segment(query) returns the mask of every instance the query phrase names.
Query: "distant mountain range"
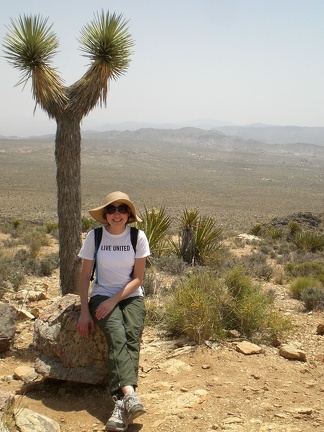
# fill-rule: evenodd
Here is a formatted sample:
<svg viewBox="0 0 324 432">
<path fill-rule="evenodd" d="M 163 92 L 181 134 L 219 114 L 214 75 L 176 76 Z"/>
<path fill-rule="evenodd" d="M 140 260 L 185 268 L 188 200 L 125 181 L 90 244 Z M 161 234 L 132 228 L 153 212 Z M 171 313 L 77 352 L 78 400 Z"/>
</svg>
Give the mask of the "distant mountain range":
<svg viewBox="0 0 324 432">
<path fill-rule="evenodd" d="M 324 151 L 324 127 L 273 126 L 269 125 L 257 124 L 247 126 L 221 125 L 209 129 L 206 122 L 206 128 L 190 127 L 175 128 L 164 125 L 155 128 L 145 127 L 140 128 L 138 123 L 127 123 L 123 124 L 106 126 L 96 130 L 87 130 L 82 132 L 83 142 L 92 141 L 117 140 L 145 142 L 149 141 L 152 143 L 156 142 L 173 143 L 182 143 L 192 147 L 197 146 L 214 147 L 221 151 L 232 151 L 278 153 L 289 153 L 301 155 L 308 157 L 323 157 Z M 47 135 L 27 138 L 7 137 L 0 137 L 5 140 L 27 140 L 31 142 L 47 142 L 55 140 L 53 135 Z"/>
<path fill-rule="evenodd" d="M 198 120 L 194 122 L 174 125 L 168 124 L 164 124 L 156 125 L 130 122 L 111 125 L 105 125 L 95 129 L 100 132 L 111 131 L 135 131 L 141 129 L 170 129 L 196 128 L 208 131 L 215 130 L 222 132 L 227 135 L 236 136 L 246 139 L 250 139 L 259 141 L 270 144 L 306 143 L 324 146 L 324 127 L 310 127 L 288 126 L 278 126 L 266 125 L 258 123 L 245 126 L 237 126 L 222 122 L 213 122 L 210 120 Z"/>
<path fill-rule="evenodd" d="M 149 146 L 150 148 L 162 146 L 172 148 L 177 147 L 182 148 L 186 147 L 190 151 L 196 152 L 203 148 L 215 151 L 229 152 L 297 155 L 306 158 L 324 158 L 324 145 L 319 145 L 308 143 L 294 142 L 296 143 L 270 144 L 260 140 L 243 138 L 237 135 L 229 135 L 217 130 L 206 130 L 188 127 L 179 129 L 163 129 L 145 128 L 132 131 L 128 130 L 124 131 L 108 131 L 104 132 L 92 131 L 87 131 L 83 133 L 83 145 L 93 145 L 103 148 L 113 142 L 119 145 L 131 146 L 126 143 L 132 143 L 140 145 L 144 148 Z"/>
</svg>

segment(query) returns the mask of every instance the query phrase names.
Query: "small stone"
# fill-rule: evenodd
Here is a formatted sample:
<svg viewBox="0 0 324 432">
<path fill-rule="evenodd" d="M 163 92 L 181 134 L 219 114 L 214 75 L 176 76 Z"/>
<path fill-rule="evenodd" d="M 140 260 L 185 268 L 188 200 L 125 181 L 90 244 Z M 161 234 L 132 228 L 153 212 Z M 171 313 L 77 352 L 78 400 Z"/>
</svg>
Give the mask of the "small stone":
<svg viewBox="0 0 324 432">
<path fill-rule="evenodd" d="M 32 382 L 36 380 L 38 378 L 38 374 L 35 372 L 34 368 L 26 366 L 18 366 L 14 371 L 14 378 L 20 380 L 24 381 L 26 383 Z"/>
<path fill-rule="evenodd" d="M 250 355 L 257 354 L 261 353 L 262 349 L 262 348 L 257 345 L 251 343 L 246 341 L 244 341 L 236 345 L 236 351 L 237 351 L 245 355 Z"/>
<path fill-rule="evenodd" d="M 319 323 L 321 324 L 318 324 L 317 329 L 317 334 L 320 335 L 324 335 L 324 325 L 323 323 Z"/>
<path fill-rule="evenodd" d="M 292 344 L 286 344 L 288 345 L 283 345 L 279 350 L 279 355 L 283 357 L 290 360 L 297 360 L 306 362 L 306 356 L 305 352 L 297 347 L 296 345 Z"/>
</svg>

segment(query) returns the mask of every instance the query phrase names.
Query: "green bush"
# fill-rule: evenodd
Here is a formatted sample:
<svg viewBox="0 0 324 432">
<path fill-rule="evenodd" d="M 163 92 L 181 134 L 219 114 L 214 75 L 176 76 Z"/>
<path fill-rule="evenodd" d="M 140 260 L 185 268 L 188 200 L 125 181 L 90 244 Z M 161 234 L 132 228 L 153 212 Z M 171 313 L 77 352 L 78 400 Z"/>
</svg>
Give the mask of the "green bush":
<svg viewBox="0 0 324 432">
<path fill-rule="evenodd" d="M 87 232 L 91 229 L 97 226 L 98 226 L 98 224 L 94 219 L 84 216 L 83 215 L 81 219 L 82 227 L 82 232 Z"/>
<path fill-rule="evenodd" d="M 321 288 L 322 286 L 321 282 L 317 279 L 311 277 L 305 276 L 307 277 L 298 277 L 291 282 L 290 289 L 291 296 L 296 299 L 301 299 L 302 292 L 309 288 Z"/>
<path fill-rule="evenodd" d="M 308 287 L 302 291 L 300 298 L 303 303 L 304 303 L 305 307 L 308 311 L 315 310 L 324 310 L 324 288 L 322 287 L 314 287 L 310 286 L 312 287 Z"/>
<path fill-rule="evenodd" d="M 286 264 L 286 269 L 289 274 L 295 277 L 300 277 L 298 276 L 306 277 L 306 276 L 315 278 L 320 280 L 324 286 L 324 262 L 314 261 L 310 262 L 308 261 L 306 262 L 300 263 L 295 265 L 291 263 Z"/>
<path fill-rule="evenodd" d="M 228 330 L 238 330 L 242 335 L 268 341 L 275 336 L 281 336 L 291 328 L 290 320 L 274 310 L 274 295 L 270 292 L 266 292 L 258 285 L 254 285 L 252 280 L 244 272 L 244 267 L 238 266 L 229 271 L 225 276 L 225 284 L 209 270 L 205 268 L 196 268 L 193 272 L 176 283 L 173 293 L 167 302 L 165 320 L 167 328 L 172 334 L 177 335 L 183 334 L 198 343 L 208 339 L 223 338 Z"/>
<path fill-rule="evenodd" d="M 227 328 L 235 329 L 245 336 L 250 337 L 255 333 L 265 332 L 266 329 L 272 333 L 279 331 L 279 329 L 270 328 L 273 301 L 274 297 L 261 289 L 260 285 L 255 285 L 251 279 L 244 274 L 244 270 L 240 265 L 229 271 L 225 277 L 225 283 L 229 290 L 232 296 L 231 300 L 227 305 L 225 317 L 226 321 L 225 324 Z"/>
<path fill-rule="evenodd" d="M 181 279 L 176 285 L 172 295 L 167 302 L 166 309 L 166 325 L 168 330 L 175 335 L 179 335 L 184 334 L 197 343 L 200 343 L 207 339 L 212 338 L 219 337 L 223 334 L 222 313 L 223 305 L 226 301 L 227 295 L 222 286 L 210 271 L 206 270 L 191 274 L 187 277 Z"/>
<path fill-rule="evenodd" d="M 50 234 L 58 230 L 58 224 L 57 222 L 53 222 L 51 223 L 46 223 L 46 233 Z"/>
<path fill-rule="evenodd" d="M 39 275 L 42 276 L 50 276 L 55 269 L 59 267 L 59 254 L 57 253 L 51 253 L 53 254 L 46 255 L 40 262 L 40 266 Z"/>
</svg>

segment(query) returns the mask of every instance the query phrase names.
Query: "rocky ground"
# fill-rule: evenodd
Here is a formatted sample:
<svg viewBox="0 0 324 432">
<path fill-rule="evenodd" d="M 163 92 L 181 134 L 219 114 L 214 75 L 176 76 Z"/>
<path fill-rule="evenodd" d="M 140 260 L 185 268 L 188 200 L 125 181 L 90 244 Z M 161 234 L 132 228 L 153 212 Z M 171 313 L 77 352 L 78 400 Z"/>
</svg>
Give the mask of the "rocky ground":
<svg viewBox="0 0 324 432">
<path fill-rule="evenodd" d="M 287 295 L 287 287 L 268 283 L 276 292 L 277 306 L 286 314 L 291 316 L 296 326 L 288 341 L 297 344 L 306 356 L 306 361 L 289 360 L 279 355 L 278 347 L 262 346 L 260 354 L 246 355 L 237 350 L 238 340 L 217 344 L 205 344 L 201 346 L 193 346 L 182 340 L 172 340 L 155 329 L 145 328 L 141 353 L 139 390 L 148 413 L 139 419 L 128 429 L 132 432 L 173 431 L 186 432 L 190 431 L 287 432 L 324 431 L 324 335 L 317 335 L 317 325 L 323 322 L 323 313 L 303 313 L 301 304 Z M 35 354 L 32 345 L 34 321 L 22 314 L 18 324 L 13 349 L 0 356 L 0 378 L 1 390 L 15 393 L 15 404 L 22 412 L 24 407 L 47 416 L 56 422 L 62 432 L 102 431 L 112 409 L 112 404 L 105 387 L 78 384 L 59 381 L 45 381 L 34 376 L 26 377 L 26 371 L 21 366 L 34 367 Z M 59 295 L 58 274 L 42 279 L 32 278 L 21 288 L 44 293 L 46 298 L 28 302 L 25 292 L 20 296 L 19 305 L 37 314 Z M 15 303 L 13 296 L 9 301 Z"/>
</svg>

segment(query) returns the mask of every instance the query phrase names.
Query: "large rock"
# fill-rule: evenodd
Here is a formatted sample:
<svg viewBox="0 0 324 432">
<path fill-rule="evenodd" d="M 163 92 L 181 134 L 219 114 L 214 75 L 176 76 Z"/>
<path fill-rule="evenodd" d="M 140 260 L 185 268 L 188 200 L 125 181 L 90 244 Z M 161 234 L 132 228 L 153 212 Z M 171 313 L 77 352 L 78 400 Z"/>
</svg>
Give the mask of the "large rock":
<svg viewBox="0 0 324 432">
<path fill-rule="evenodd" d="M 60 432 L 61 429 L 58 423 L 57 423 L 48 417 L 44 415 L 39 414 L 29 409 L 25 408 L 19 408 L 14 411 L 15 417 L 15 422 L 17 427 L 20 432 Z"/>
<path fill-rule="evenodd" d="M 16 318 L 16 310 L 10 305 L 6 303 L 1 302 L 0 305 L 0 353 L 4 352 L 10 349 L 15 335 L 16 329 L 15 316 Z"/>
<path fill-rule="evenodd" d="M 34 346 L 38 353 L 35 364 L 35 368 L 37 372 L 46 378 L 51 378 L 69 381 L 93 384 L 108 384 L 107 369 L 107 363 L 108 351 L 106 341 L 102 333 L 97 326 L 88 339 L 82 338 L 76 330 L 77 322 L 80 312 L 80 305 L 79 296 L 72 294 L 64 296 L 56 301 L 43 311 L 35 322 L 34 333 Z"/>
</svg>

